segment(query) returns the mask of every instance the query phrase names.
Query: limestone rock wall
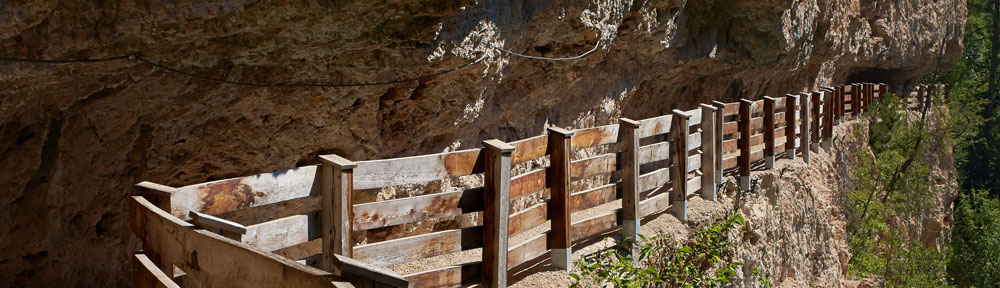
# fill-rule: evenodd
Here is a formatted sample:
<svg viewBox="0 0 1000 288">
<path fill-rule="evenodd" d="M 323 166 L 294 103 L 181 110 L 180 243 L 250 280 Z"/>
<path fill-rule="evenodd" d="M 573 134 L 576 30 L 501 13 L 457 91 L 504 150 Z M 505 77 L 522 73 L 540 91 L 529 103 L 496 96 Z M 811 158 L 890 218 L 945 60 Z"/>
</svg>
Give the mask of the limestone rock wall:
<svg viewBox="0 0 1000 288">
<path fill-rule="evenodd" d="M 132 185 L 143 180 L 179 185 L 282 169 L 316 162 L 317 153 L 337 153 L 356 160 L 413 155 L 475 146 L 486 138 L 513 140 L 543 133 L 544 125 L 579 127 L 611 123 L 618 117 L 644 118 L 714 100 L 751 99 L 851 80 L 908 82 L 960 59 L 966 1 L 719 0 L 465 1 L 212 1 L 36 1 L 6 1 L 0 8 L 0 56 L 52 59 L 95 58 L 133 54 L 193 73 L 246 82 L 371 82 L 420 76 L 484 58 L 482 62 L 443 76 L 395 85 L 339 88 L 266 88 L 223 84 L 180 75 L 128 60 L 60 65 L 0 62 L 0 211 L 0 279 L 15 286 L 128 286 L 129 254 L 140 247 L 127 228 L 126 196 L 133 192 Z M 498 47 L 524 54 L 557 57 L 580 54 L 596 46 L 596 50 L 580 60 L 548 61 L 525 59 L 501 52 Z"/>
</svg>

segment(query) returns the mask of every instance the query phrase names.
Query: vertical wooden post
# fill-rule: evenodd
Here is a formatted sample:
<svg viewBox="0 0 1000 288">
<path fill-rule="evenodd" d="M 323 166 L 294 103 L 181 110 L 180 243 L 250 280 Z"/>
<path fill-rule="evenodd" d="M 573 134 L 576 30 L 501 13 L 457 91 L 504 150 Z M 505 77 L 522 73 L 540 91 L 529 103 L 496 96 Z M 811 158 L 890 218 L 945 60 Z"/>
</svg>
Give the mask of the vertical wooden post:
<svg viewBox="0 0 1000 288">
<path fill-rule="evenodd" d="M 833 109 L 835 100 L 833 100 L 835 92 L 830 89 L 825 89 L 823 92 L 823 98 L 824 102 L 823 111 L 823 138 L 821 144 L 824 149 L 828 150 L 831 148 L 833 131 L 834 116 Z"/>
<path fill-rule="evenodd" d="M 712 105 L 716 108 L 714 129 L 715 133 L 714 138 L 715 151 L 714 155 L 715 167 L 716 170 L 714 175 L 715 179 L 714 183 L 718 185 L 722 183 L 723 169 L 722 163 L 724 152 L 722 148 L 723 136 L 724 110 L 725 103 L 718 101 L 712 101 Z M 705 145 L 704 141 L 702 145 Z"/>
<path fill-rule="evenodd" d="M 740 99 L 738 128 L 739 133 L 738 146 L 740 153 L 737 160 L 739 169 L 739 190 L 745 190 L 749 189 L 750 163 L 750 155 L 751 121 L 752 117 L 751 112 L 752 101 L 745 99 Z"/>
<path fill-rule="evenodd" d="M 809 147 L 813 152 L 819 152 L 819 147 L 821 127 L 822 113 L 821 115 L 820 109 L 822 105 L 821 92 L 813 90 L 812 94 L 811 107 L 811 114 L 813 118 L 810 122 L 811 122 L 811 133 Z"/>
<path fill-rule="evenodd" d="M 671 176 L 673 184 L 673 191 L 671 191 L 671 199 L 674 214 L 680 221 L 686 221 L 687 217 L 686 205 L 687 183 L 687 163 L 688 157 L 687 144 L 687 140 L 689 129 L 688 125 L 690 116 L 679 110 L 673 109 L 673 125 L 672 127 L 674 151 L 672 158 Z"/>
<path fill-rule="evenodd" d="M 764 95 L 764 111 L 763 115 L 764 125 L 764 138 L 765 146 L 763 151 L 764 156 L 765 169 L 774 169 L 775 141 L 775 109 L 776 99 Z"/>
<path fill-rule="evenodd" d="M 846 112 L 846 85 L 839 85 L 840 89 L 840 92 L 838 96 L 838 108 L 837 106 L 838 114 L 838 120 L 837 124 L 843 123 L 846 119 L 845 120 Z"/>
<path fill-rule="evenodd" d="M 570 170 L 572 138 L 575 132 L 557 127 L 548 127 L 548 147 L 550 158 L 550 165 L 546 173 L 550 187 L 549 215 L 551 216 L 551 236 L 549 244 L 551 249 L 551 265 L 566 271 L 571 270 L 572 255 L 570 229 L 571 223 L 570 192 Z"/>
<path fill-rule="evenodd" d="M 811 129 L 810 114 L 810 94 L 803 92 L 800 98 L 800 105 L 801 131 L 800 135 L 801 139 L 799 147 L 800 149 L 805 163 L 810 163 L 809 147 L 811 142 L 810 139 Z"/>
<path fill-rule="evenodd" d="M 702 117 L 701 128 L 702 157 L 701 170 L 703 174 L 701 192 L 702 198 L 708 200 L 713 201 L 717 201 L 717 190 L 719 182 L 715 182 L 716 178 L 716 171 L 720 168 L 715 166 L 717 157 L 721 159 L 716 151 L 715 139 L 715 127 L 722 125 L 715 122 L 716 118 L 717 108 L 706 104 L 701 104 Z"/>
<path fill-rule="evenodd" d="M 879 85 L 879 89 L 878 100 L 881 101 L 888 94 L 888 85 L 885 83 L 880 83 Z"/>
<path fill-rule="evenodd" d="M 483 232 L 482 287 L 507 287 L 507 274 L 508 230 L 510 195 L 511 156 L 516 147 L 496 139 L 482 141 L 485 147 L 483 151 L 484 162 L 484 201 Z"/>
<path fill-rule="evenodd" d="M 178 190 L 177 188 L 147 181 L 143 181 L 135 185 L 140 195 L 148 200 L 162 210 L 172 214 L 171 198 Z M 165 274 L 173 278 L 174 274 L 174 263 L 169 263 L 163 260 L 160 256 L 160 251 L 156 251 L 150 247 L 144 241 L 143 246 L 143 250 L 152 263 L 156 264 Z M 184 217 L 187 215 L 181 215 L 178 217 Z"/>
<path fill-rule="evenodd" d="M 641 123 L 637 121 L 626 118 L 619 118 L 619 133 L 622 167 L 622 194 L 623 224 L 622 237 L 625 239 L 638 240 L 638 235 L 640 232 L 640 220 L 641 216 L 639 212 L 639 167 L 639 131 Z"/>
<path fill-rule="evenodd" d="M 798 95 L 786 94 L 786 99 L 785 103 L 786 107 L 785 114 L 786 120 L 785 133 L 786 141 L 785 145 L 786 155 L 789 159 L 794 160 L 795 158 L 796 124 L 796 117 L 797 111 L 795 107 L 799 100 Z"/>
<path fill-rule="evenodd" d="M 321 213 L 322 217 L 321 222 L 323 234 L 323 250 L 321 264 L 322 269 L 333 272 L 339 272 L 335 254 L 352 257 L 352 245 L 351 240 L 352 224 L 352 203 L 351 199 L 353 192 L 353 170 L 356 166 L 356 163 L 334 154 L 318 156 L 322 163 L 321 167 L 322 209 Z"/>
</svg>

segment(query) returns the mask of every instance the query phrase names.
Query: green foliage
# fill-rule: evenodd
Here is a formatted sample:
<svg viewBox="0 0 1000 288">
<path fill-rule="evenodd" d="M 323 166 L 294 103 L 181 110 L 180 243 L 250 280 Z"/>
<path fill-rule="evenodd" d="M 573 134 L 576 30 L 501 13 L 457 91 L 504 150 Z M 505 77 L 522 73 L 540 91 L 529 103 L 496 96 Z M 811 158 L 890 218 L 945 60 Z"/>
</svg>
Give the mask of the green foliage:
<svg viewBox="0 0 1000 288">
<path fill-rule="evenodd" d="M 949 264 L 949 274 L 959 287 L 994 287 L 1000 283 L 1000 200 L 990 197 L 985 191 L 977 190 L 972 190 L 967 193 L 963 194 L 955 210 L 955 222 L 951 244 L 953 255 Z"/>
<path fill-rule="evenodd" d="M 618 287 L 716 287 L 729 282 L 742 264 L 731 260 L 732 252 L 731 231 L 744 225 L 744 220 L 738 213 L 724 219 L 719 219 L 709 226 L 695 232 L 693 240 L 680 247 L 670 245 L 668 237 L 647 238 L 640 235 L 640 241 L 636 242 L 625 240 L 621 250 L 637 250 L 634 257 L 615 249 L 610 249 L 586 256 L 574 263 L 577 273 L 570 274 L 578 281 L 571 287 L 603 287 L 608 284 Z"/>
<path fill-rule="evenodd" d="M 858 150 L 859 164 L 852 173 L 855 184 L 849 195 L 849 244 L 853 255 L 849 263 L 850 271 L 860 277 L 874 277 L 885 279 L 887 285 L 893 287 L 946 287 L 945 269 L 947 261 L 946 253 L 917 241 L 913 226 L 930 205 L 929 199 L 937 196 L 930 182 L 930 165 L 923 160 L 932 158 L 913 156 L 941 152 L 928 149 L 926 143 L 931 141 L 926 125 L 921 122 L 919 116 L 902 114 L 905 100 L 890 95 L 872 106 L 869 128 L 869 140 L 873 154 Z"/>
</svg>

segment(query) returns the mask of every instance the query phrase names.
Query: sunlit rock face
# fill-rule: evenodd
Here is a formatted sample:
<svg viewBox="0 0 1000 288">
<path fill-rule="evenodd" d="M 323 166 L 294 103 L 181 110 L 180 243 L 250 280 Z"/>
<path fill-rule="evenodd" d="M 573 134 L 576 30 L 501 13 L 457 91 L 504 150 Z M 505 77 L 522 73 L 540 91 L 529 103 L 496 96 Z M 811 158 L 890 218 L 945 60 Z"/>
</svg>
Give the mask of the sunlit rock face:
<svg viewBox="0 0 1000 288">
<path fill-rule="evenodd" d="M 0 5 L 0 56 L 54 59 L 95 58 L 132 54 L 198 74 L 251 83 L 306 82 L 359 83 L 395 80 L 438 72 L 482 58 L 480 63 L 437 77 L 391 85 L 338 88 L 267 88 L 222 84 L 172 73 L 130 60 L 56 65 L 0 62 L 0 188 L 0 279 L 21 286 L 129 286 L 129 255 L 140 247 L 128 229 L 126 197 L 133 192 L 132 185 L 143 180 L 179 185 L 277 170 L 315 162 L 317 153 L 337 153 L 356 160 L 403 156 L 474 147 L 487 138 L 513 140 L 540 134 L 547 124 L 572 128 L 618 122 L 617 117 L 643 118 L 694 107 L 701 102 L 780 95 L 847 81 L 908 82 L 959 60 L 966 10 L 965 1 L 797 1 L 519 1 L 295 1 L 288 3 L 237 1 L 68 1 L 16 1 Z M 512 56 L 499 48 L 529 55 L 565 58 L 598 48 L 579 60 L 545 61 Z"/>
</svg>

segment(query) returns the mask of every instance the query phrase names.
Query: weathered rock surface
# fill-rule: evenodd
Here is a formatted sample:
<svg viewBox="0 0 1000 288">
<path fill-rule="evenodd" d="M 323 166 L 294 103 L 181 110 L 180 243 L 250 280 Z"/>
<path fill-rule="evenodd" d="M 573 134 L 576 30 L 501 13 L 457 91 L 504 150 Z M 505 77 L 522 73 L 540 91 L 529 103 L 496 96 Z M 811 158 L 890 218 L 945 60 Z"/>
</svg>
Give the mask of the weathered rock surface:
<svg viewBox="0 0 1000 288">
<path fill-rule="evenodd" d="M 436 72 L 484 57 L 484 62 L 439 77 L 394 85 L 341 88 L 267 88 L 222 84 L 180 75 L 128 60 L 60 65 L 0 62 L 0 188 L 0 278 L 17 286 L 128 286 L 129 254 L 140 248 L 127 228 L 126 198 L 141 179 L 176 185 L 277 170 L 314 162 L 316 154 L 333 152 L 358 160 L 418 154 L 474 146 L 487 137 L 512 140 L 540 134 L 545 124 L 574 127 L 608 123 L 621 116 L 643 118 L 717 99 L 756 98 L 853 80 L 899 82 L 915 79 L 960 59 L 966 1 L 798 1 L 587 1 L 326 1 L 270 2 L 47 1 L 9 1 L 0 7 L 0 56 L 54 59 L 95 58 L 133 54 L 187 71 L 243 82 L 359 82 L 386 81 Z M 581 54 L 596 45 L 600 48 L 580 60 L 552 62 L 513 57 L 498 50 L 498 46 L 524 54 L 556 57 Z"/>
</svg>

